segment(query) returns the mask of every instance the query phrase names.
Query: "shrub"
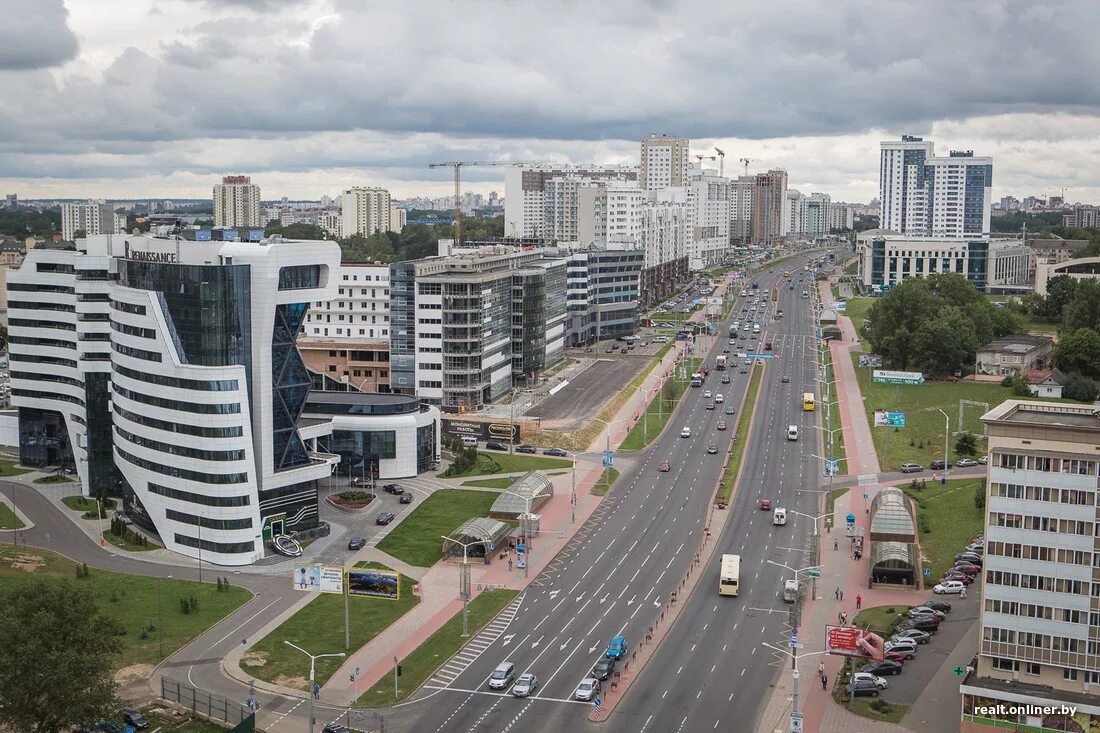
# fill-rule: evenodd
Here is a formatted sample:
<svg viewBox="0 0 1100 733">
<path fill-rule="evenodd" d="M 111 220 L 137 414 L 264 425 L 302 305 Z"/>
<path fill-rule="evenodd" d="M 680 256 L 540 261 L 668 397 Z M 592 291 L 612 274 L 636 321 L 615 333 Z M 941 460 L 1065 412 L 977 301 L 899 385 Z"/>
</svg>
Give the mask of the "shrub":
<svg viewBox="0 0 1100 733">
<path fill-rule="evenodd" d="M 927 516 L 924 512 L 918 512 L 918 523 L 920 531 L 924 533 L 931 533 L 930 524 Z"/>
<path fill-rule="evenodd" d="M 369 502 L 372 495 L 365 491 L 357 490 L 348 490 L 338 494 L 339 499 L 346 502 Z"/>
<path fill-rule="evenodd" d="M 986 497 L 984 484 L 980 484 L 975 487 L 974 499 L 974 503 L 977 509 L 980 511 L 984 510 Z"/>
</svg>

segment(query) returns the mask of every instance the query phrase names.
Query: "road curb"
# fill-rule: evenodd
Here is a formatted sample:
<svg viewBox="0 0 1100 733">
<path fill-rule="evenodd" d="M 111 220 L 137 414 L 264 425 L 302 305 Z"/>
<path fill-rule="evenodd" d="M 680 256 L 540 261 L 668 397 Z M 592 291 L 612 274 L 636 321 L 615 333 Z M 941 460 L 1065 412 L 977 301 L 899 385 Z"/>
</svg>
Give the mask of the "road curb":
<svg viewBox="0 0 1100 733">
<path fill-rule="evenodd" d="M 673 592 L 674 597 L 667 603 L 660 617 L 661 621 L 667 620 L 658 633 L 649 633 L 635 651 L 627 667 L 633 662 L 637 664 L 630 674 L 609 686 L 607 693 L 600 702 L 605 702 L 598 711 L 594 710 L 585 717 L 591 722 L 602 723 L 608 721 L 618 704 L 626 695 L 633 681 L 646 666 L 677 619 L 682 609 L 697 587 L 702 572 L 693 572 L 701 569 L 712 557 L 730 513 L 726 509 L 717 522 L 714 515 L 718 493 L 722 482 L 723 471 L 718 477 L 711 497 L 701 545 L 694 562 L 689 568 L 687 574 L 681 583 L 680 590 Z M 730 495 L 731 505 L 745 469 L 745 461 L 742 460 Z M 752 435 L 754 420 L 750 417 L 749 426 L 743 445 L 746 450 Z M 742 399 L 742 410 L 747 399 L 749 390 L 748 385 Z M 637 653 L 643 650 L 647 650 L 637 659 Z M 752 409 L 752 416 L 755 416 L 756 404 Z M 653 641 L 652 646 L 647 645 L 647 641 Z M 618 689 L 620 682 L 624 687 Z M 715 539 L 711 542 L 712 533 Z M 650 627 L 653 632 L 658 630 Z"/>
</svg>

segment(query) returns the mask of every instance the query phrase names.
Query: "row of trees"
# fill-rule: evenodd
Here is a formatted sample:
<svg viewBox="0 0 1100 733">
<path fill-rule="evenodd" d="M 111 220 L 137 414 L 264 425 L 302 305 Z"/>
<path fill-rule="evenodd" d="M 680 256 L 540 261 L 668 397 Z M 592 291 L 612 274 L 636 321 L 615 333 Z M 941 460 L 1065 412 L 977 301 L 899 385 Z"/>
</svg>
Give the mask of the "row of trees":
<svg viewBox="0 0 1100 733">
<path fill-rule="evenodd" d="M 905 280 L 877 301 L 868 314 L 869 325 L 862 330 L 875 353 L 882 354 L 885 365 L 895 369 L 914 369 L 933 374 L 944 375 L 974 362 L 977 349 L 995 338 L 1025 330 L 1023 315 L 1012 309 L 995 307 L 960 273 L 946 273 Z"/>
<path fill-rule="evenodd" d="M 61 221 L 60 208 L 54 209 L 49 209 L 40 212 L 32 208 L 20 207 L 12 208 L 0 207 L 0 234 L 9 235 L 22 238 L 33 235 L 49 238 L 56 231 L 61 231 Z"/>
<path fill-rule="evenodd" d="M 1076 279 L 1066 276 L 1060 276 L 1049 280 L 1046 297 L 1035 295 L 1026 296 L 1018 307 L 1026 315 L 1056 324 L 1059 334 L 1053 355 L 1053 365 L 1065 373 L 1069 379 L 1063 390 L 1065 396 L 1084 401 L 1095 399 L 1100 391 L 1100 281 L 1092 279 Z"/>
</svg>

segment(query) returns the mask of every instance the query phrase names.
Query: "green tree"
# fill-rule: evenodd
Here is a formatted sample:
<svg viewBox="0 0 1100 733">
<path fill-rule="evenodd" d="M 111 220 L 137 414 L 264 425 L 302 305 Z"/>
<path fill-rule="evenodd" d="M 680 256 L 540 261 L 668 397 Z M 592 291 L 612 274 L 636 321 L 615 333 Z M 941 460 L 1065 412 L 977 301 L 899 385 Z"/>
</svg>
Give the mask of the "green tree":
<svg viewBox="0 0 1100 733">
<path fill-rule="evenodd" d="M 967 362 L 974 342 L 973 329 L 968 323 L 965 330 L 960 329 L 955 318 L 934 317 L 920 326 L 911 342 L 913 356 L 912 361 L 923 371 L 935 374 L 951 373 L 962 364 Z"/>
<path fill-rule="evenodd" d="M 962 456 L 972 456 L 976 454 L 978 450 L 977 445 L 977 438 L 974 434 L 967 432 L 962 432 L 957 436 L 954 448 L 957 455 Z"/>
<path fill-rule="evenodd" d="M 984 484 L 980 484 L 975 487 L 974 498 L 974 503 L 979 512 L 984 510 L 986 501 L 985 488 Z"/>
<path fill-rule="evenodd" d="M 868 315 L 871 325 L 865 332 L 874 352 L 882 355 L 886 363 L 894 368 L 905 369 L 913 356 L 913 340 L 919 328 L 934 317 L 941 307 L 940 303 L 922 279 L 909 279 L 890 291 L 873 305 Z"/>
<path fill-rule="evenodd" d="M 1071 374 L 1067 376 L 1067 380 L 1063 387 L 1063 396 L 1066 398 L 1083 402 L 1092 402 L 1096 400 L 1100 397 L 1100 384 L 1093 380 L 1080 374 Z"/>
<path fill-rule="evenodd" d="M 1072 299 L 1066 305 L 1062 313 L 1061 326 L 1063 332 L 1070 332 L 1083 328 L 1089 328 L 1100 331 L 1100 281 L 1092 279 L 1078 280 Z"/>
<path fill-rule="evenodd" d="M 1061 323 L 1064 309 L 1073 299 L 1076 292 L 1078 280 L 1062 275 L 1051 279 L 1048 283 L 1046 297 L 1042 300 L 1042 305 L 1037 315 L 1045 320 L 1055 323 Z"/>
<path fill-rule="evenodd" d="M 1077 373 L 1093 378 L 1100 377 L 1100 333 L 1088 327 L 1078 329 L 1062 337 L 1054 347 L 1053 360 L 1054 366 L 1068 374 Z"/>
<path fill-rule="evenodd" d="M 8 338 L 8 329 L 6 325 L 0 324 L 0 350 L 6 350 L 7 346 Z"/>
<path fill-rule="evenodd" d="M 1031 396 L 1031 392 L 1029 388 L 1026 380 L 1022 373 L 1017 373 L 1011 377 L 1010 387 L 1014 396 L 1025 397 Z"/>
<path fill-rule="evenodd" d="M 122 646 L 118 640 L 119 621 L 99 613 L 90 590 L 65 580 L 57 581 L 36 578 L 10 585 L 0 596 L 0 634 L 5 641 L 0 647 L 0 725 L 10 730 L 38 733 L 57 733 L 113 716 L 119 709 L 111 670 Z"/>
<path fill-rule="evenodd" d="M 400 244 L 398 248 L 398 253 L 401 260 L 417 259 L 437 254 L 438 248 L 438 240 L 432 228 L 423 224 L 411 224 L 404 227 L 400 235 Z"/>
</svg>

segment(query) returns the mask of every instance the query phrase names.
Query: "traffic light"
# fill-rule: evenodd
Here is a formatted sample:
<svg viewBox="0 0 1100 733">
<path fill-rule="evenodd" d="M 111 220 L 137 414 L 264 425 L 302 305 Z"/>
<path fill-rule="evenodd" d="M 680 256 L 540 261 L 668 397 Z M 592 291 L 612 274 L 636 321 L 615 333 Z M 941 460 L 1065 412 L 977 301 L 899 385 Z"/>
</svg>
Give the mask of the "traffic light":
<svg viewBox="0 0 1100 733">
<path fill-rule="evenodd" d="M 402 674 L 402 666 L 399 664 L 397 667 L 397 675 L 399 678 Z"/>
</svg>

